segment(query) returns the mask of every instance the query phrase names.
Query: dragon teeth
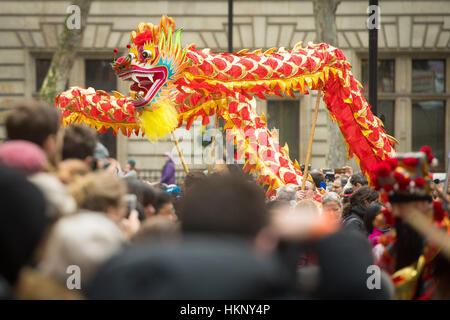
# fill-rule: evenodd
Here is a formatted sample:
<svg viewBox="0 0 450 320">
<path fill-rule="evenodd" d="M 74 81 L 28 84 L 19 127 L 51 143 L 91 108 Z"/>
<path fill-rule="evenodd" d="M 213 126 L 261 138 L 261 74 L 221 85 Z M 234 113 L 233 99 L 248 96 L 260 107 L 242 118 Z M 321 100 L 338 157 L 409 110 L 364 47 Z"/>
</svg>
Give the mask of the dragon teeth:
<svg viewBox="0 0 450 320">
<path fill-rule="evenodd" d="M 132 74 L 132 79 L 137 83 L 139 83 L 138 78 L 137 80 L 137 75 L 136 74 Z"/>
<path fill-rule="evenodd" d="M 153 73 L 148 74 L 145 76 L 147 76 L 149 80 L 153 82 Z"/>
</svg>

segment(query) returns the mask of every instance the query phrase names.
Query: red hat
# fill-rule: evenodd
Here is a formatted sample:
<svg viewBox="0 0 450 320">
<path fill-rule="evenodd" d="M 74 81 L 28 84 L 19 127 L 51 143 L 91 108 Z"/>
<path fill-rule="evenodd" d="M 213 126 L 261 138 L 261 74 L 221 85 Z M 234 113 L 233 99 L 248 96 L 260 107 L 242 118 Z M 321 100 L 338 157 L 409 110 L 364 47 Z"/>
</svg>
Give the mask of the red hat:
<svg viewBox="0 0 450 320">
<path fill-rule="evenodd" d="M 37 145 L 31 142 L 22 140 L 11 140 L 3 144 L 0 149 L 0 163 L 4 165 L 15 169 L 26 175 L 32 175 L 44 171 L 47 161 L 44 151 Z"/>
</svg>

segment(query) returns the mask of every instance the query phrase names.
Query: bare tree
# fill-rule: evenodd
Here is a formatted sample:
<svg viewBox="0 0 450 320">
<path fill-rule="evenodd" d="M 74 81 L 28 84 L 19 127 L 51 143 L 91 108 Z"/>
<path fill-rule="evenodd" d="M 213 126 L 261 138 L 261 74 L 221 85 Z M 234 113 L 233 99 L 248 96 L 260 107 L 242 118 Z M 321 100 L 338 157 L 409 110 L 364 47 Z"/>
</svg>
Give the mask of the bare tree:
<svg viewBox="0 0 450 320">
<path fill-rule="evenodd" d="M 80 8 L 80 28 L 68 29 L 68 19 L 73 19 L 73 14 L 68 14 L 58 40 L 58 46 L 54 54 L 48 71 L 40 91 L 40 98 L 52 104 L 56 95 L 65 90 L 68 80 L 70 71 L 73 65 L 79 47 L 81 42 L 83 32 L 85 28 L 87 16 L 88 15 L 92 0 L 75 0 L 71 3 Z"/>
<path fill-rule="evenodd" d="M 313 0 L 313 9 L 315 20 L 317 42 L 324 42 L 337 47 L 337 34 L 335 16 L 336 10 L 341 1 L 342 0 Z M 333 122 L 330 117 L 327 117 L 327 125 L 329 129 L 329 149 L 327 157 L 327 167 L 331 168 L 335 167 L 335 168 L 344 166 L 347 162 L 347 148 L 337 123 Z"/>
</svg>

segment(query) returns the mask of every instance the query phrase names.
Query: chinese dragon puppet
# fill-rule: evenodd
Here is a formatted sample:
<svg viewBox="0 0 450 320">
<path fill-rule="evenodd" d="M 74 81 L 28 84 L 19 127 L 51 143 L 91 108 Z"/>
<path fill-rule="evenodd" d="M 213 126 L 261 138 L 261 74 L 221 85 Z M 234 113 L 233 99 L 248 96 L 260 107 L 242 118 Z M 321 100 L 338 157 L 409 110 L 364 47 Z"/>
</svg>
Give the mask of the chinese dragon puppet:
<svg viewBox="0 0 450 320">
<path fill-rule="evenodd" d="M 203 125 L 209 124 L 209 116 L 216 115 L 225 120 L 225 129 L 229 129 L 227 139 L 237 145 L 239 154 L 247 159 L 244 169 L 258 175 L 258 182 L 268 186 L 269 193 L 282 185 L 301 186 L 302 174 L 297 161 L 291 162 L 287 145 L 282 147 L 278 144 L 276 132 L 268 130 L 265 116 L 257 114 L 255 96 L 264 99 L 269 95 L 294 97 L 294 92 L 308 94 L 310 90 L 322 90 L 325 104 L 332 119 L 337 122 L 348 148 L 348 157 L 355 155 L 363 172 L 367 172 L 371 166 L 394 154 L 393 143 L 394 139 L 386 134 L 381 121 L 373 115 L 361 91 L 362 86 L 352 75 L 351 66 L 340 49 L 324 44 L 310 44 L 304 48 L 300 42 L 291 50 L 273 48 L 263 52 L 259 50 L 251 52 L 244 50 L 237 53 L 212 53 L 209 49 L 197 50 L 194 45 L 186 47 L 181 46 L 181 29 L 175 30 L 175 21 L 163 15 L 159 25 L 140 23 L 135 31 L 131 31 L 131 43 L 128 47 L 128 54 L 119 58 L 112 63 L 112 67 L 120 79 L 131 82 L 129 97 L 114 91 L 112 96 L 104 91 L 74 87 L 56 96 L 56 104 L 63 112 L 63 124 L 85 122 L 103 133 L 110 128 L 126 135 L 145 133 L 151 141 L 167 135 L 185 122 L 188 130 L 195 119 L 201 116 Z"/>
</svg>

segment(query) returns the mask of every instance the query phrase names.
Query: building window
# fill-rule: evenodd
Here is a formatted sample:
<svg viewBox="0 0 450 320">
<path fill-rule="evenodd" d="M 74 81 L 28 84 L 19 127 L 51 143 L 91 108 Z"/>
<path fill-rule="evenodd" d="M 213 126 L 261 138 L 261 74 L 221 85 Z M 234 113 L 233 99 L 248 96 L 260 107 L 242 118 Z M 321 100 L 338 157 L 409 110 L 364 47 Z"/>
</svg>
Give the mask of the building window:
<svg viewBox="0 0 450 320">
<path fill-rule="evenodd" d="M 85 62 L 85 77 L 86 75 L 85 83 L 86 87 L 92 87 L 97 90 L 103 90 L 107 92 L 111 92 L 113 90 L 117 90 L 117 82 L 116 77 L 112 68 L 111 69 L 110 60 L 88 59 Z M 109 129 L 106 133 L 102 134 L 98 134 L 98 138 L 101 143 L 107 148 L 109 152 L 111 157 L 116 158 L 117 156 L 117 142 L 112 129 Z"/>
<path fill-rule="evenodd" d="M 433 155 L 439 160 L 439 164 L 437 170 L 440 171 L 444 170 L 445 166 L 445 101 L 434 100 L 430 101 L 412 101 L 412 130 L 413 134 L 412 139 L 412 150 L 417 151 L 423 146 L 427 145 L 431 147 Z"/>
<path fill-rule="evenodd" d="M 42 86 L 48 71 L 51 63 L 51 59 L 37 59 L 35 60 L 36 80 L 36 92 L 39 92 Z"/>
<path fill-rule="evenodd" d="M 395 114 L 394 109 L 395 101 L 393 100 L 380 100 L 379 99 L 377 108 L 378 116 L 382 122 L 383 122 L 385 131 L 390 135 L 394 136 L 394 124 Z"/>
<path fill-rule="evenodd" d="M 381 119 L 384 125 L 384 128 L 387 133 L 394 136 L 395 101 L 386 97 L 383 97 L 383 94 L 395 93 L 395 60 L 391 59 L 386 60 L 378 60 L 378 83 L 377 87 L 378 93 L 377 117 Z M 368 100 L 369 80 L 369 67 L 367 59 L 362 59 L 362 76 L 363 94 L 367 101 Z"/>
<path fill-rule="evenodd" d="M 272 100 L 268 102 L 268 113 L 267 122 L 269 129 L 276 128 L 278 129 L 279 139 L 279 143 L 282 147 L 286 142 L 289 146 L 290 160 L 299 159 L 299 100 Z"/>
<path fill-rule="evenodd" d="M 439 161 L 438 167 L 432 170 L 439 171 L 445 170 L 445 162 L 446 158 L 445 151 L 446 142 L 445 135 L 445 122 L 446 116 L 445 103 L 442 99 L 441 94 L 445 92 L 445 60 L 430 60 L 418 59 L 412 61 L 412 92 L 427 96 L 422 99 L 412 100 L 412 150 L 419 150 L 423 145 L 428 145 L 432 148 L 432 152 Z"/>
<path fill-rule="evenodd" d="M 412 92 L 417 93 L 443 93 L 445 90 L 445 60 L 412 60 Z"/>
<path fill-rule="evenodd" d="M 107 92 L 110 92 L 117 89 L 117 83 L 115 74 L 110 64 L 112 62 L 109 60 L 85 60 L 86 87 L 92 87 L 98 90 L 103 90 Z"/>
<path fill-rule="evenodd" d="M 378 60 L 378 84 L 377 89 L 379 93 L 391 93 L 395 91 L 395 85 L 394 87 L 395 79 L 395 60 Z M 363 93 L 365 97 L 368 97 L 369 79 L 369 69 L 368 60 L 364 59 L 362 61 L 362 77 Z"/>
</svg>

